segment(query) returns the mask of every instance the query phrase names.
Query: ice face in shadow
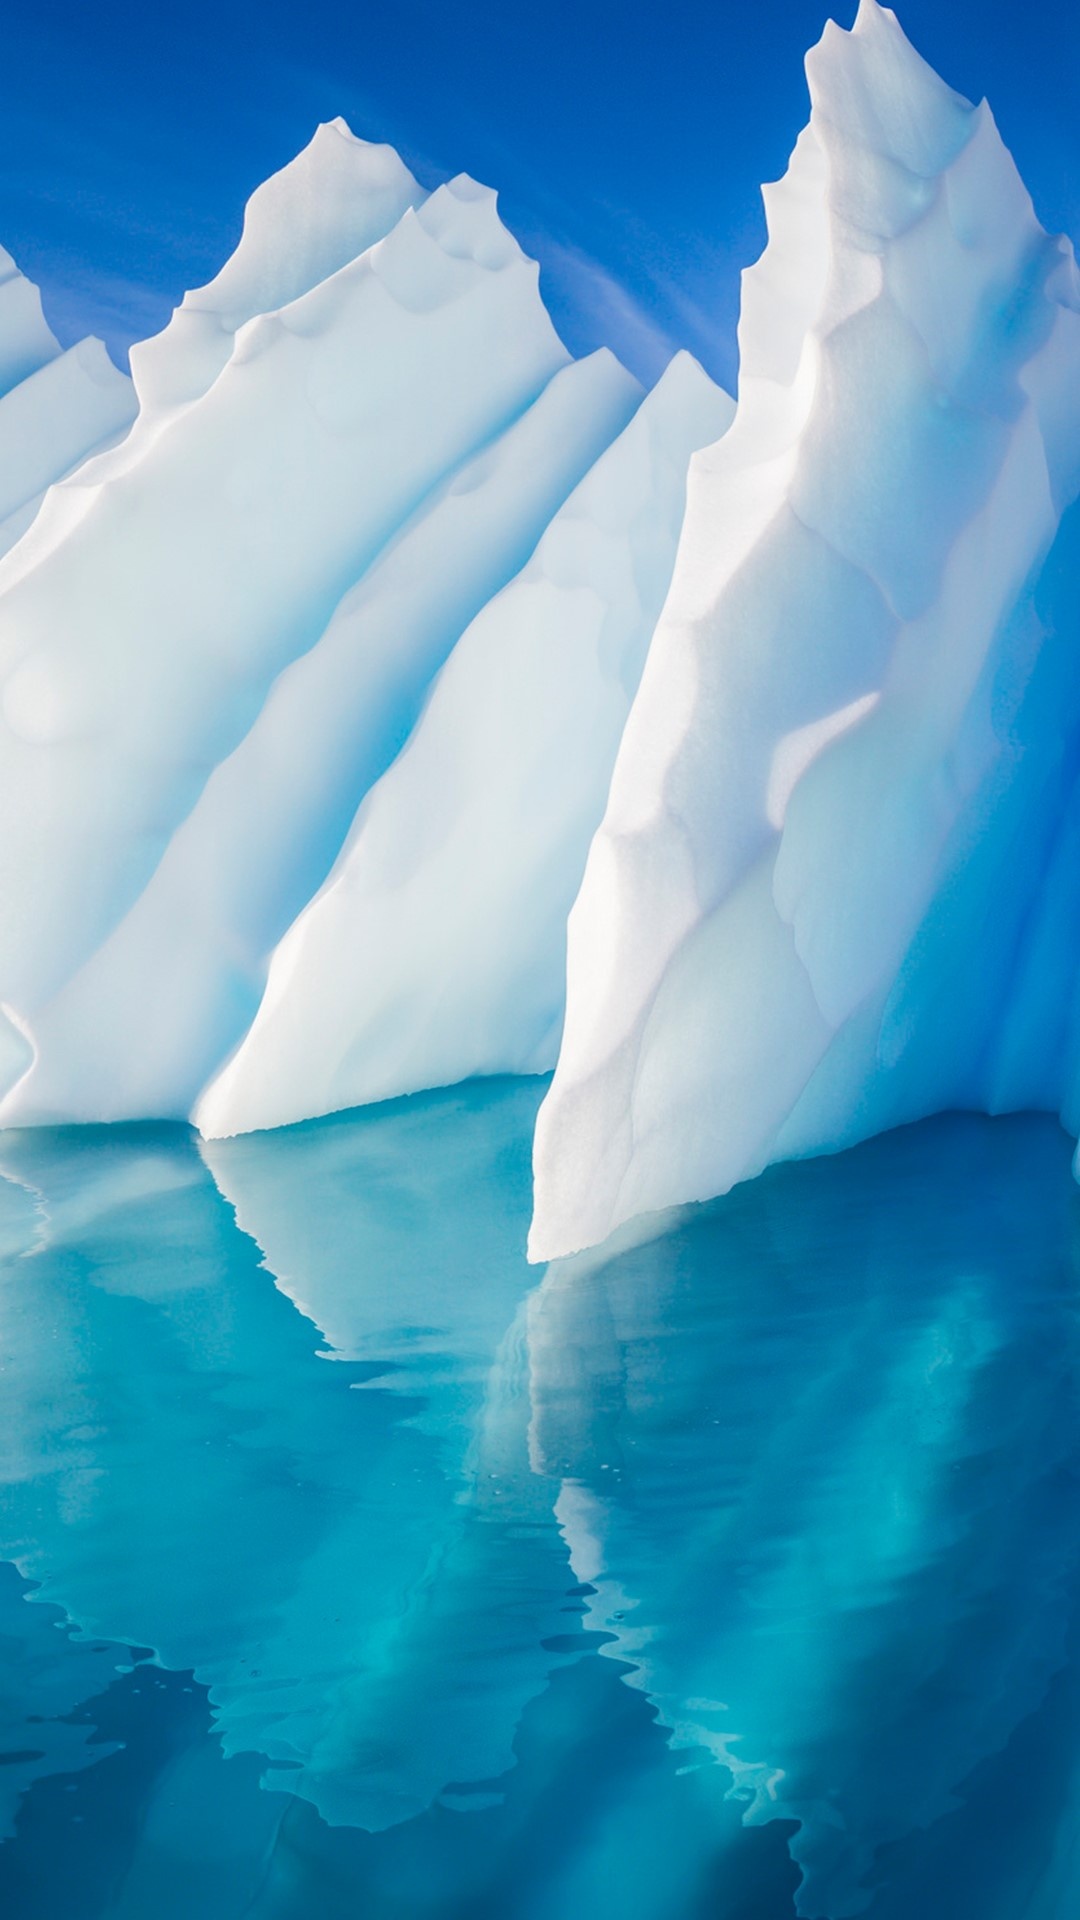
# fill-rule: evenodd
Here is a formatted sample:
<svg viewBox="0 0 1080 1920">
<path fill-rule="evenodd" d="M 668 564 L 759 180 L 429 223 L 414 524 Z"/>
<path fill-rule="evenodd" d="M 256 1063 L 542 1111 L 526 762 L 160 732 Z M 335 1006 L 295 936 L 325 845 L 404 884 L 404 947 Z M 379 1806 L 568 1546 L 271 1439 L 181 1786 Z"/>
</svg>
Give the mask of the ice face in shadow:
<svg viewBox="0 0 1080 1920">
<path fill-rule="evenodd" d="M 597 1242 L 629 1216 L 720 1192 L 781 1156 L 833 1149 L 888 1126 L 951 1107 L 1046 1107 L 1075 1122 L 1076 780 L 1080 700 L 1074 639 L 1080 605 L 1075 498 L 1080 474 L 1080 286 L 1070 245 L 1043 232 L 987 107 L 963 102 L 919 59 L 889 11 L 863 0 L 852 33 L 831 25 L 806 62 L 813 112 L 783 181 L 766 191 L 769 246 L 744 279 L 738 412 L 728 435 L 691 463 L 687 517 L 670 593 L 616 760 L 607 808 L 569 924 L 567 1021 L 555 1081 L 537 1125 L 534 1254 L 539 1259 Z"/>
<path fill-rule="evenodd" d="M 309 1799 L 328 1822 L 376 1829 L 414 1815 L 451 1786 L 463 1804 L 512 1765 L 516 1720 L 565 1653 L 542 1645 L 565 1628 L 566 1550 L 551 1520 L 550 1491 L 528 1468 L 528 1375 L 518 1303 L 530 1277 L 519 1249 L 536 1088 L 517 1084 L 437 1107 L 309 1133 L 287 1157 L 270 1144 L 215 1148 L 217 1172 L 246 1229 L 240 1232 L 187 1134 L 21 1134 L 8 1140 L 2 1164 L 14 1210 L 3 1282 L 6 1368 L 0 1551 L 84 1632 L 153 1647 L 165 1668 L 192 1671 L 209 1692 L 224 1752 L 260 1754 L 268 1785 Z M 345 1348 L 321 1357 L 312 1312 Z M 284 1273 L 278 1286 L 247 1231 L 256 1232 Z M 421 1152 L 426 1141 L 442 1149 L 438 1178 Z M 487 1201 L 486 1240 L 471 1232 Z"/>
<path fill-rule="evenodd" d="M 1078 1202 L 1063 1179 L 1069 1147 L 1048 1119 L 1002 1123 L 955 1118 L 904 1131 L 832 1160 L 779 1169 L 635 1250 L 556 1264 L 528 1307 L 535 1466 L 562 1481 L 557 1510 L 578 1578 L 590 1584 L 589 1623 L 613 1636 L 604 1653 L 631 1662 L 676 1747 L 707 1753 L 730 1774 L 749 1823 L 797 1819 L 791 1850 L 803 1873 L 795 1910 L 806 1918 L 901 1911 L 886 1865 L 890 1845 L 948 1819 L 1041 1703 L 1075 1652 L 1080 1535 L 1073 1492 L 1078 1462 L 1072 1418 L 1080 1350 L 1076 1301 Z M 1014 1913 L 1015 1888 L 989 1910 Z"/>
</svg>

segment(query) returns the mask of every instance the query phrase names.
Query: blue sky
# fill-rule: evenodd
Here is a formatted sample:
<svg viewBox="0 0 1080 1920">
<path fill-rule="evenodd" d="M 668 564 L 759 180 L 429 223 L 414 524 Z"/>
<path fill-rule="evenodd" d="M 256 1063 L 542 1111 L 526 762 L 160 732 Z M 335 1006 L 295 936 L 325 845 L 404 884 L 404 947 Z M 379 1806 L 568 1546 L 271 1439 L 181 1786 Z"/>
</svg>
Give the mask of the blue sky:
<svg viewBox="0 0 1080 1920">
<path fill-rule="evenodd" d="M 66 341 L 87 330 L 103 334 L 119 359 L 130 340 L 160 327 L 185 288 L 208 279 L 237 241 L 246 194 L 306 142 L 318 121 L 342 113 L 357 133 L 394 142 L 427 185 L 463 169 L 498 187 L 503 217 L 541 262 L 545 295 L 568 344 L 577 352 L 607 341 L 644 377 L 653 377 L 675 344 L 688 344 L 720 380 L 734 384 L 738 271 L 758 253 L 764 237 L 758 183 L 780 173 L 807 108 L 801 57 L 828 17 L 822 0 L 729 1 L 611 0 L 456 0 L 182 0 L 94 0 L 7 0 L 4 24 L 6 95 L 0 131 L 0 239 L 42 287 L 50 320 Z M 1080 234 L 1080 10 L 1062 0 L 1027 8 L 1012 0 L 911 0 L 897 10 L 909 36 L 951 84 L 972 97 L 988 96 L 1046 225 Z M 855 0 L 833 10 L 848 26 Z"/>
</svg>

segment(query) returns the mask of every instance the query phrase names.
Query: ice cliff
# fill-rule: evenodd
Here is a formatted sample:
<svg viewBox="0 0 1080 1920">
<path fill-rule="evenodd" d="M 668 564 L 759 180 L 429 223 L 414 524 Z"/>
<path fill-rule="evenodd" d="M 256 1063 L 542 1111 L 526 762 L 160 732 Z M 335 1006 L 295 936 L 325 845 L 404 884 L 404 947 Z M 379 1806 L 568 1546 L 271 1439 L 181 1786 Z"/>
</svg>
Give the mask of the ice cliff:
<svg viewBox="0 0 1080 1920">
<path fill-rule="evenodd" d="M 738 409 L 682 354 L 647 397 L 608 352 L 574 362 L 551 329 L 532 264 L 500 222 L 491 191 L 462 176 L 426 193 L 397 156 L 333 123 L 250 200 L 237 252 L 132 358 L 132 386 L 91 342 L 61 356 L 27 281 L 0 255 L 0 1124 L 191 1116 L 207 1137 L 266 1127 L 479 1074 L 557 1070 L 537 1125 L 535 1258 L 592 1244 L 633 1215 L 716 1194 L 776 1158 L 831 1149 L 941 1107 L 1046 1107 L 1080 1130 L 1077 572 L 1073 533 L 1080 480 L 1080 284 L 1069 244 L 1045 235 L 985 104 L 975 109 L 936 78 L 876 0 L 864 0 L 850 33 L 831 24 L 806 62 L 812 111 L 783 181 L 765 190 L 769 244 L 743 281 Z"/>
<path fill-rule="evenodd" d="M 1076 496 L 1080 478 L 1080 287 L 1071 247 L 1044 234 L 986 105 L 974 108 L 949 90 L 910 48 L 892 14 L 865 0 L 850 34 L 831 24 L 806 62 L 813 111 L 782 183 L 766 191 L 769 244 L 743 281 L 738 412 L 729 434 L 691 462 L 686 520 L 672 585 L 616 761 L 607 807 L 570 920 L 567 1018 L 556 1078 L 537 1122 L 534 1258 L 596 1243 L 629 1216 L 720 1193 L 774 1159 L 830 1149 L 941 1108 L 1047 1106 L 1080 1123 L 1080 1035 L 1074 1013 L 1080 908 Z"/>
</svg>

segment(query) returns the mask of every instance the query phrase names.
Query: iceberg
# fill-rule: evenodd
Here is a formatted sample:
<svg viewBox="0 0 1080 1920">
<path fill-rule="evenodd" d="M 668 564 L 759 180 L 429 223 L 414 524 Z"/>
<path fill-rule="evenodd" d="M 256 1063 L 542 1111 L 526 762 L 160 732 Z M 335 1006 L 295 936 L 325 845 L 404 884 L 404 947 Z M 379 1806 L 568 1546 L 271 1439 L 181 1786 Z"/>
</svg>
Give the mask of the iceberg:
<svg viewBox="0 0 1080 1920">
<path fill-rule="evenodd" d="M 682 352 L 647 396 L 609 351 L 572 359 L 540 300 L 537 271 L 500 220 L 493 192 L 462 174 L 428 192 L 394 152 L 334 121 L 251 197 L 236 252 L 118 372 L 95 341 L 60 352 L 29 283 L 0 256 L 0 1127 L 190 1118 L 207 1140 L 277 1126 L 474 1077 L 555 1072 L 536 1124 L 534 1260 L 597 1244 L 628 1221 L 720 1193 L 775 1160 L 831 1150 L 941 1109 L 1048 1109 L 1080 1132 L 1078 610 L 1080 280 L 1069 243 L 1045 234 L 991 116 L 943 84 L 876 0 L 863 0 L 851 31 L 830 24 L 806 62 L 812 112 L 782 181 L 765 189 L 769 242 L 743 280 L 738 407 Z"/>
<path fill-rule="evenodd" d="M 240 324 L 222 371 L 183 405 L 154 407 L 123 449 L 77 475 L 79 500 L 64 499 L 9 557 L 0 584 L 5 840 L 0 990 L 12 1033 L 5 1123 L 186 1113 L 199 1086 L 239 1037 L 258 1003 L 264 957 L 331 864 L 371 763 L 380 771 L 443 654 L 479 604 L 521 563 L 556 507 L 624 419 L 628 378 L 606 354 L 572 368 L 538 297 L 535 271 L 498 220 L 490 192 L 457 179 L 404 213 L 386 237 L 275 312 Z M 266 810 L 284 756 L 301 818 L 281 799 L 291 845 L 276 845 Z M 195 368 L 181 368 L 172 387 L 207 383 L 200 333 Z M 332 616 L 363 575 L 369 603 Z M 373 583 L 371 569 L 400 535 L 398 559 Z M 172 358 L 186 363 L 189 349 L 174 320 Z M 303 656 L 312 656 L 288 689 L 280 676 Z M 297 712 L 282 723 L 282 697 L 296 692 Z M 413 524 L 423 507 L 432 523 L 426 540 Z M 352 806 L 332 839 L 351 782 Z"/>
<path fill-rule="evenodd" d="M 1078 742 L 1076 500 L 1080 479 L 1080 281 L 1070 245 L 1044 233 L 989 111 L 955 95 L 913 51 L 890 11 L 863 0 L 852 32 L 831 25 L 806 61 L 812 111 L 783 181 L 765 192 L 769 237 L 763 259 L 743 277 L 738 413 L 723 440 L 691 461 L 686 518 L 672 584 L 619 749 L 606 808 L 569 921 L 566 1025 L 555 1078 L 537 1122 L 532 1257 L 544 1260 L 600 1241 L 629 1217 L 721 1193 L 775 1159 L 841 1148 L 873 1132 L 946 1108 L 1042 1107 L 1080 1123 L 1076 1020 Z"/>
<path fill-rule="evenodd" d="M 558 339 L 538 293 L 538 271 L 500 222 L 493 192 L 462 175 L 427 194 L 392 150 L 359 140 L 339 120 L 251 197 L 237 250 L 210 285 L 188 294 L 161 335 L 132 349 L 131 433 L 57 485 L 0 569 L 0 801 L 9 824 L 0 879 L 0 1125 L 198 1117 L 206 1132 L 232 1133 L 502 1067 L 554 1062 L 565 987 L 565 920 L 604 801 L 616 746 L 673 565 L 690 451 L 723 431 L 733 405 L 685 354 L 649 398 L 607 349 L 575 362 Z M 457 857 L 504 779 L 505 829 L 477 886 L 494 926 L 488 973 L 465 944 L 452 1006 L 436 945 L 425 939 L 397 997 L 394 1033 L 355 957 L 378 937 L 388 955 L 460 879 L 440 842 L 448 796 L 410 794 L 410 780 L 447 777 L 444 736 L 473 712 L 489 734 L 468 791 L 458 794 Z M 289 993 L 289 1044 L 268 1075 L 261 1064 L 288 955 L 328 920 L 336 935 L 333 1031 L 364 1063 L 339 1086 L 302 981 Z M 395 931 L 378 903 L 357 903 L 361 927 L 334 921 L 358 845 L 367 851 L 398 804 L 391 836 L 432 840 L 420 885 Z M 517 847 L 518 893 L 507 886 L 514 845 L 546 756 L 565 793 L 547 831 Z M 500 767 L 497 740 L 518 726 L 531 663 L 545 696 L 533 720 L 535 769 Z M 575 666 L 581 703 L 573 755 L 560 735 Z M 524 607 L 539 609 L 530 644 L 515 628 Z M 531 898 L 531 918 L 511 943 L 518 901 Z M 464 759 L 484 744 L 464 731 L 457 745 Z"/>
</svg>

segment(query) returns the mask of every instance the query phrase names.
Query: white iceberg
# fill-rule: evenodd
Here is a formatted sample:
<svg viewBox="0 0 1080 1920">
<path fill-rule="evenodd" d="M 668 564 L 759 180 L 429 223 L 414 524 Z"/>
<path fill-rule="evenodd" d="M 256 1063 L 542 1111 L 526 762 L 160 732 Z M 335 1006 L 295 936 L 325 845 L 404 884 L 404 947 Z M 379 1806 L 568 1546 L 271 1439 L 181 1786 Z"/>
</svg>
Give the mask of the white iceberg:
<svg viewBox="0 0 1080 1920">
<path fill-rule="evenodd" d="M 766 191 L 769 245 L 744 281 L 738 414 L 726 437 L 691 463 L 686 522 L 672 586 L 615 765 L 609 801 L 570 920 L 566 1029 L 554 1083 L 537 1122 L 535 1259 L 598 1242 L 628 1216 L 719 1193 L 778 1157 L 840 1147 L 876 1130 L 946 1107 L 1075 1106 L 1075 828 L 1077 575 L 1071 506 L 1080 483 L 1080 283 L 1069 243 L 1045 236 L 989 112 L 954 95 L 911 49 L 890 11 L 863 0 L 853 32 L 830 25 L 806 62 L 813 110 L 783 182 Z"/>
<path fill-rule="evenodd" d="M 498 219 L 493 193 L 462 175 L 428 195 L 392 150 L 358 140 L 338 121 L 252 196 L 238 249 L 210 285 L 188 295 L 161 335 L 132 349 L 134 429 L 51 491 L 33 525 L 0 566 L 0 800 L 7 826 L 0 863 L 0 1125 L 187 1116 L 248 1034 L 271 974 L 265 1012 L 236 1072 L 254 1074 L 253 1093 L 218 1079 L 196 1110 L 215 1133 L 303 1118 L 332 1106 L 510 1065 L 553 1064 L 564 989 L 565 920 L 603 804 L 618 738 L 673 564 L 689 452 L 723 430 L 732 403 L 683 355 L 640 414 L 641 388 L 606 350 L 572 362 L 540 301 L 536 270 Z M 496 930 L 489 971 L 467 980 L 472 948 L 462 956 L 455 993 L 478 1008 L 475 1031 L 457 1039 L 438 946 L 423 938 L 397 1000 L 405 1018 L 373 1048 L 380 1007 L 366 1004 L 356 948 L 391 947 L 439 905 L 447 795 L 409 797 L 410 767 L 442 776 L 439 714 L 464 727 L 493 666 L 506 684 L 488 722 L 510 731 L 538 673 L 547 705 L 532 721 L 536 772 L 562 784 L 561 812 L 513 864 L 513 830 L 530 802 L 523 768 L 509 764 L 501 858 L 476 879 Z M 434 836 L 412 915 L 403 892 L 397 934 L 379 904 L 336 930 L 334 1031 L 379 1057 L 338 1086 L 300 985 L 289 1001 L 290 1043 L 268 1077 L 259 1065 L 293 925 L 323 924 L 304 909 L 342 897 L 336 879 L 320 897 L 366 796 L 402 753 L 439 672 L 455 655 L 416 739 L 369 812 L 376 823 L 404 792 L 406 813 L 389 833 Z M 456 845 L 471 831 L 470 804 L 489 811 L 501 769 L 492 753 L 478 755 L 472 796 L 461 794 Z M 528 662 L 514 627 L 520 609 L 544 602 Z M 571 761 L 561 720 L 568 698 L 581 700 Z M 518 898 L 535 890 L 530 923 L 508 941 Z M 22 357 L 50 349 L 23 321 Z M 466 730 L 452 751 L 475 750 Z"/>
<path fill-rule="evenodd" d="M 1080 951 L 1076 497 L 1080 484 L 1080 283 L 1069 244 L 1045 235 L 985 104 L 974 109 L 933 75 L 877 0 L 864 0 L 851 33 L 831 25 L 807 62 L 812 110 L 784 181 L 765 190 L 770 242 L 744 279 L 739 410 L 682 354 L 647 398 L 609 353 L 571 361 L 489 191 L 462 175 L 428 194 L 395 154 L 334 123 L 252 197 L 236 253 L 132 358 L 133 386 L 91 341 L 61 355 L 32 289 L 0 255 L 0 1126 L 190 1115 L 208 1137 L 269 1127 L 479 1074 L 557 1072 L 537 1125 L 534 1258 L 593 1244 L 630 1217 L 716 1194 L 777 1158 L 826 1150 L 944 1107 L 1049 1108 L 1080 1129 Z"/>
<path fill-rule="evenodd" d="M 401 220 L 388 238 L 290 305 L 242 327 L 227 366 L 204 396 L 178 412 L 126 467 L 98 482 L 77 523 L 45 560 L 0 577 L 0 698 L 6 733 L 0 764 L 5 915 L 0 925 L 0 996 L 26 1014 L 63 986 L 139 895 L 215 766 L 248 732 L 277 674 L 316 642 L 338 600 L 435 486 L 531 403 L 567 358 L 536 295 L 536 272 L 500 224 L 489 192 L 455 180 Z"/>
</svg>

